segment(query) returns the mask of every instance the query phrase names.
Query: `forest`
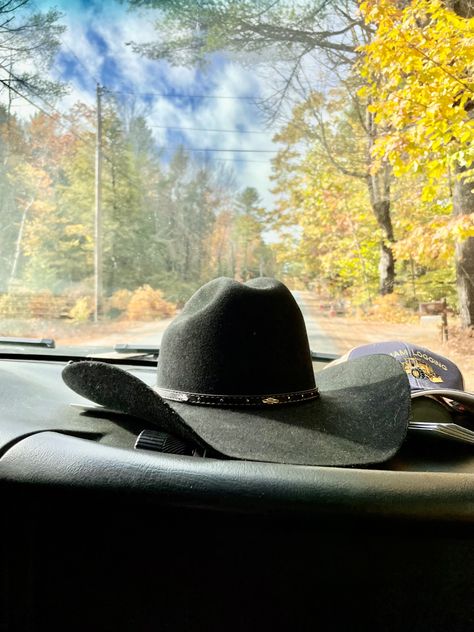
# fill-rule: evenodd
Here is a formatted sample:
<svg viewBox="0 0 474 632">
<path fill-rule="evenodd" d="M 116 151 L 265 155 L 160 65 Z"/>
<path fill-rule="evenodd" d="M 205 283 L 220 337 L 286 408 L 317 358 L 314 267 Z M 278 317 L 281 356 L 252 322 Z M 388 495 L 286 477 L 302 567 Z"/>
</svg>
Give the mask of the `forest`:
<svg viewBox="0 0 474 632">
<path fill-rule="evenodd" d="M 224 51 L 237 63 L 268 69 L 273 63 L 275 91 L 261 103 L 262 117 L 277 130 L 273 139 L 278 151 L 272 162 L 272 204 L 263 205 L 259 190 L 237 186 L 233 169 L 201 160 L 178 147 L 171 157 L 158 149 L 146 116 L 104 90 L 102 203 L 103 209 L 103 313 L 111 315 L 123 296 L 145 286 L 158 290 L 166 300 L 179 305 L 202 283 L 220 274 L 243 280 L 259 275 L 276 275 L 296 288 L 309 288 L 332 300 L 343 300 L 364 312 L 384 303 L 391 310 L 415 310 L 420 302 L 446 299 L 465 327 L 474 327 L 474 113 L 474 10 L 468 0 L 391 0 L 290 2 L 250 1 L 128 0 L 130 12 L 159 7 L 163 17 L 156 25 L 156 40 L 134 46 L 136 55 L 151 60 L 166 60 L 170 65 L 209 68 L 215 55 Z M 81 102 L 66 110 L 59 105 L 66 86 L 45 79 L 61 43 L 61 15 L 55 11 L 32 13 L 13 34 L 7 12 L 0 7 L 0 42 L 7 51 L 0 66 L 0 313 L 13 315 L 16 293 L 71 296 L 77 312 L 83 304 L 85 319 L 91 316 L 94 267 L 94 212 L 96 112 Z M 12 103 L 26 98 L 38 105 L 36 113 L 26 120 L 12 110 Z M 38 74 L 21 74 L 24 57 L 38 65 Z M 24 38 L 21 55 L 15 54 L 15 38 Z"/>
<path fill-rule="evenodd" d="M 179 148 L 167 163 L 161 159 L 145 119 L 140 116 L 128 116 L 113 101 L 102 111 L 104 165 L 102 175 L 103 234 L 103 290 L 106 297 L 121 289 L 133 290 L 144 283 L 163 290 L 170 300 L 180 302 L 204 280 L 220 275 L 237 276 L 243 279 L 272 272 L 272 256 L 262 239 L 262 209 L 256 189 L 238 190 L 233 182 L 232 173 L 198 161 Z M 91 109 L 80 104 L 62 117 L 39 113 L 26 122 L 21 122 L 4 109 L 0 110 L 0 125 L 2 161 L 1 186 L 2 214 L 0 286 L 4 289 L 21 288 L 59 293 L 80 289 L 87 294 L 94 271 L 94 115 Z"/>
</svg>

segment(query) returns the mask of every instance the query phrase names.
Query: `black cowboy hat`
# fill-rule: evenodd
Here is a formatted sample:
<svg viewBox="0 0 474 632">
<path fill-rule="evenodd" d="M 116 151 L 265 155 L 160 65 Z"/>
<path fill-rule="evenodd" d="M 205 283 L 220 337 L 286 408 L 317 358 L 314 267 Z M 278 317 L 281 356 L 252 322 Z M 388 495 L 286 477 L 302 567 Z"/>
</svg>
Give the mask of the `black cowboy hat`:
<svg viewBox="0 0 474 632">
<path fill-rule="evenodd" d="M 315 381 L 305 324 L 298 305 L 287 287 L 275 279 L 261 277 L 242 284 L 228 278 L 218 278 L 201 287 L 192 297 L 164 333 L 158 361 L 157 384 L 153 389 L 127 372 L 110 365 L 88 361 L 70 364 L 63 371 L 63 379 L 73 390 L 102 405 L 154 422 L 164 430 L 199 443 L 231 458 L 297 464 L 343 466 L 370 464 L 386 461 L 397 452 L 406 435 L 410 414 L 410 390 L 407 376 L 398 362 L 388 355 L 373 355 L 334 365 L 319 373 Z"/>
</svg>

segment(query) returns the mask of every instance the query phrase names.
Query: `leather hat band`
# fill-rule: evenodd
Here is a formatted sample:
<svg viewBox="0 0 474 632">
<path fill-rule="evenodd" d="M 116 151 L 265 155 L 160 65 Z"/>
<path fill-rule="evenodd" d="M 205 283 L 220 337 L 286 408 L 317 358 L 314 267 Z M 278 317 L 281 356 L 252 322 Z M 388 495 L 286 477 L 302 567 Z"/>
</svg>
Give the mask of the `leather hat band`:
<svg viewBox="0 0 474 632">
<path fill-rule="evenodd" d="M 253 395 L 233 395 L 203 394 L 180 391 L 157 387 L 153 389 L 164 399 L 191 404 L 219 406 L 242 407 L 293 404 L 315 399 L 319 397 L 319 393 L 316 387 L 307 390 L 288 393 Z"/>
</svg>

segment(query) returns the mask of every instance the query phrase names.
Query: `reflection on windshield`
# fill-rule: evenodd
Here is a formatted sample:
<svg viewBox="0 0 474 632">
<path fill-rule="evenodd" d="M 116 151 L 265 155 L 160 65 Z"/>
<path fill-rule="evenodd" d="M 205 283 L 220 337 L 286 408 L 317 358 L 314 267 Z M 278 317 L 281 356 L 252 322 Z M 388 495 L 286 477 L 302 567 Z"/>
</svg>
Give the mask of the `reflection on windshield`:
<svg viewBox="0 0 474 632">
<path fill-rule="evenodd" d="M 220 2 L 132 0 L 127 2 L 16 0 L 0 8 L 0 196 L 0 337 L 53 338 L 60 345 L 159 344 L 166 325 L 197 288 L 219 275 L 243 281 L 262 275 L 279 277 L 291 288 L 303 311 L 312 348 L 323 353 L 343 353 L 353 345 L 396 337 L 450 353 L 462 364 L 473 340 L 466 333 L 474 324 L 474 237 L 472 171 L 474 126 L 472 122 L 473 10 L 468 0 L 451 5 L 440 0 L 412 0 L 403 4 L 385 0 Z"/>
</svg>

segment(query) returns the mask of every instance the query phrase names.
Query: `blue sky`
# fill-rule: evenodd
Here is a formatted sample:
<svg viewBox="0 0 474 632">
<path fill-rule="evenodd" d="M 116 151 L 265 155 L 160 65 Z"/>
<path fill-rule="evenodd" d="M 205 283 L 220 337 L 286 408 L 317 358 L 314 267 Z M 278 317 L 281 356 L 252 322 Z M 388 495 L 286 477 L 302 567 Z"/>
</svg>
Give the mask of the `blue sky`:
<svg viewBox="0 0 474 632">
<path fill-rule="evenodd" d="M 128 42 L 144 42 L 156 39 L 153 23 L 159 19 L 159 12 L 150 10 L 129 12 L 125 3 L 121 4 L 112 0 L 33 0 L 33 5 L 44 10 L 55 6 L 63 13 L 62 23 L 68 28 L 62 36 L 62 46 L 52 71 L 53 76 L 70 84 L 70 92 L 58 107 L 66 109 L 78 100 L 93 105 L 97 81 L 112 92 L 131 93 L 118 95 L 145 115 L 152 129 L 157 145 L 171 148 L 182 142 L 186 147 L 247 150 L 241 153 L 219 151 L 209 153 L 208 157 L 218 165 L 234 165 L 239 186 L 256 186 L 266 203 L 271 203 L 270 162 L 271 153 L 252 153 L 248 150 L 276 150 L 271 140 L 275 130 L 266 129 L 259 110 L 253 101 L 234 97 L 261 97 L 272 87 L 254 71 L 245 69 L 223 56 L 216 56 L 208 71 L 204 72 L 195 69 L 172 67 L 164 61 L 150 61 L 134 53 Z M 203 95 L 211 97 L 230 96 L 235 98 L 172 98 L 165 95 Z M 252 133 L 197 131 L 196 128 L 210 130 L 237 130 Z M 180 130 L 171 128 L 194 128 L 190 130 Z"/>
</svg>

